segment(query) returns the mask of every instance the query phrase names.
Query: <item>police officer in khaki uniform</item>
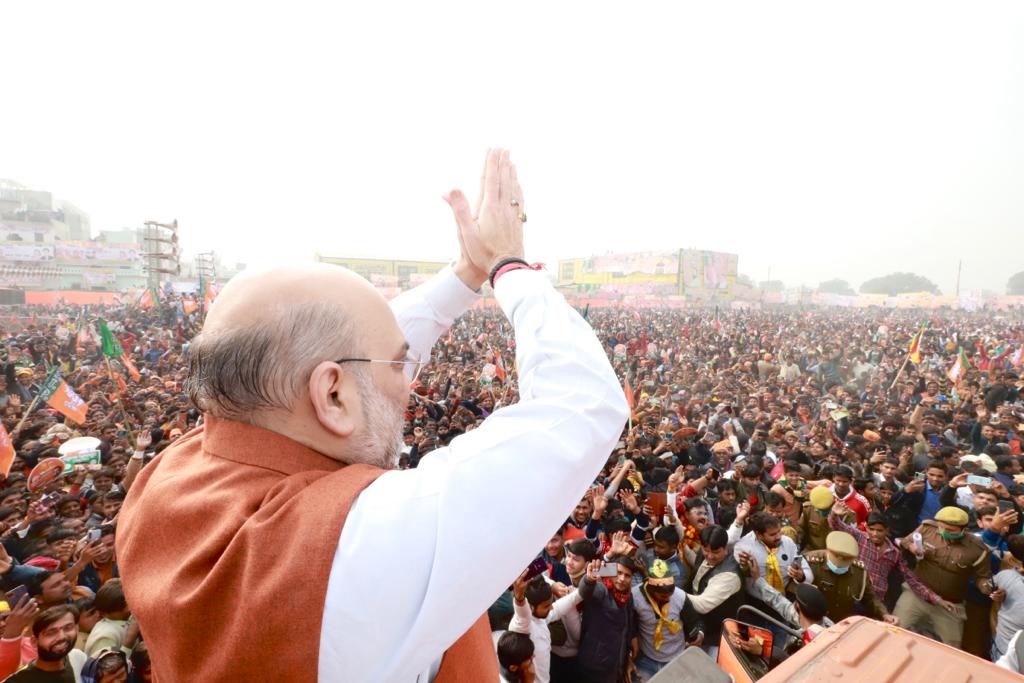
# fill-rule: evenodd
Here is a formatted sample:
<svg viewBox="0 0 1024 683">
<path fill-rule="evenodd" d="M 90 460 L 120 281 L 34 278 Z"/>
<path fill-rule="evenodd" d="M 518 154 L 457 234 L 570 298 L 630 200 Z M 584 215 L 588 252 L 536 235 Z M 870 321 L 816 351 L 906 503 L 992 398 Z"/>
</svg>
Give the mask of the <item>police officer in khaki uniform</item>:
<svg viewBox="0 0 1024 683">
<path fill-rule="evenodd" d="M 943 507 L 933 519 L 924 521 L 914 533 L 902 540 L 901 546 L 919 558 L 914 573 L 921 582 L 950 604 L 945 608 L 927 603 L 907 588 L 906 583 L 894 611 L 906 626 L 928 627 L 948 645 L 960 648 L 966 619 L 965 599 L 970 578 L 974 577 L 978 589 L 987 596 L 992 590 L 992 576 L 987 547 L 979 538 L 966 532 L 968 513 L 957 507 Z M 920 545 L 914 537 L 920 533 Z"/>
<path fill-rule="evenodd" d="M 810 490 L 809 501 L 803 504 L 799 530 L 803 548 L 805 552 L 826 549 L 826 537 L 833 531 L 828 522 L 828 516 L 835 500 L 831 491 L 825 486 L 818 486 Z M 854 512 L 850 511 L 842 517 L 843 521 L 852 524 L 856 521 Z"/>
<path fill-rule="evenodd" d="M 804 555 L 813 575 L 811 581 L 825 597 L 828 605 L 828 616 L 834 623 L 860 613 L 897 625 L 899 620 L 892 616 L 875 593 L 864 565 L 858 560 L 859 548 L 855 538 L 846 532 L 832 531 L 826 536 L 826 549 L 813 551 Z M 855 608 L 859 602 L 863 609 L 859 612 Z"/>
</svg>

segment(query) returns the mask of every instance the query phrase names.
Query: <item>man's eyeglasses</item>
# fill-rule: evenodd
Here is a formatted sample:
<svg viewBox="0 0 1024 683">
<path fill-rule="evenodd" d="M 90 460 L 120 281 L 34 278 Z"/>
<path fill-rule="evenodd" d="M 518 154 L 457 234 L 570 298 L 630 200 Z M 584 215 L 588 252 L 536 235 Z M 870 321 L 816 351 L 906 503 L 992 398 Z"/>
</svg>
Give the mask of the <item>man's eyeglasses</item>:
<svg viewBox="0 0 1024 683">
<path fill-rule="evenodd" d="M 415 382 L 429 357 L 426 359 L 421 358 L 416 354 L 410 350 L 407 355 L 405 360 L 380 360 L 364 358 L 344 358 L 333 361 L 339 364 L 347 362 L 360 362 L 375 363 L 404 366 L 403 371 L 410 383 Z"/>
</svg>

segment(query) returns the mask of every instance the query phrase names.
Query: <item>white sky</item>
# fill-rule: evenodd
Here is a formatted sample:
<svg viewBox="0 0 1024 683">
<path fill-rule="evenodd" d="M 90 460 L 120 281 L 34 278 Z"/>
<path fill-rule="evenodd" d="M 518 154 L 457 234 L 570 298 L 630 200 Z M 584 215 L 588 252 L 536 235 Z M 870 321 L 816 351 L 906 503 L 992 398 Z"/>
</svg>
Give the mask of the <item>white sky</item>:
<svg viewBox="0 0 1024 683">
<path fill-rule="evenodd" d="M 738 252 L 740 272 L 761 281 L 770 273 L 790 286 L 841 276 L 853 283 L 895 270 L 915 270 L 952 292 L 958 258 L 964 258 L 962 289 L 1004 290 L 1006 279 L 1024 266 L 1020 248 L 1024 206 L 1024 3 L 807 3 L 541 2 L 278 3 L 4 2 L 0 48 L 0 176 L 53 192 L 91 213 L 94 231 L 178 218 L 188 251 L 215 249 L 227 260 L 260 264 L 311 258 L 313 252 L 416 258 L 450 258 L 457 247 L 450 212 L 439 196 L 456 185 L 475 197 L 484 150 L 491 145 L 511 148 L 527 198 L 528 257 L 546 261 L 607 251 L 688 247 Z"/>
</svg>

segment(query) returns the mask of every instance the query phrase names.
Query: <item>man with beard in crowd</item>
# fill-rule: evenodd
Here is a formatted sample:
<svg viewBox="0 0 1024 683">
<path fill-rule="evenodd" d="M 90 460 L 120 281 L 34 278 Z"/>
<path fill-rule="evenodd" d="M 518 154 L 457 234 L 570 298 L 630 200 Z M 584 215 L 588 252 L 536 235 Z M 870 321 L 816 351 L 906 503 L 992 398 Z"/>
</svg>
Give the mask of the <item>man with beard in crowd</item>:
<svg viewBox="0 0 1024 683">
<path fill-rule="evenodd" d="M 32 626 L 32 638 L 36 647 L 38 658 L 23 669 L 7 678 L 4 683 L 73 683 L 80 680 L 80 674 L 88 659 L 85 653 L 74 648 L 78 633 L 77 612 L 73 606 L 61 605 L 43 610 L 36 618 Z"/>
</svg>

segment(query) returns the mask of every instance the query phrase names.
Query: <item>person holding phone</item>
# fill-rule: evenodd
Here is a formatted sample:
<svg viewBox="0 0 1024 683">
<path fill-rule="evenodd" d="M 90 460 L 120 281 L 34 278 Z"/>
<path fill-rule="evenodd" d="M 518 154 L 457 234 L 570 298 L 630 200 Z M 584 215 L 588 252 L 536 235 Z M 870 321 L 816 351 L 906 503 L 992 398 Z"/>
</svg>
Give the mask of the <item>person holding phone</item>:
<svg viewBox="0 0 1024 683">
<path fill-rule="evenodd" d="M 71 605 L 57 605 L 45 609 L 34 618 L 31 629 L 31 638 L 36 645 L 37 658 L 24 668 L 5 679 L 5 683 L 34 683 L 42 681 L 64 682 L 81 680 L 81 674 L 88 660 L 88 656 L 82 651 L 74 648 L 78 634 L 77 611 Z"/>
<path fill-rule="evenodd" d="M 921 582 L 944 600 L 954 604 L 952 610 L 927 603 L 910 590 L 905 589 L 896 604 L 894 613 L 907 628 L 914 626 L 931 628 L 947 645 L 960 648 L 966 614 L 965 601 L 971 578 L 981 593 L 986 596 L 993 590 L 988 548 L 980 538 L 967 532 L 968 517 L 965 511 L 956 507 L 942 507 L 933 520 L 927 520 L 918 527 L 915 534 L 920 534 L 923 543 L 918 547 L 911 534 L 901 540 L 901 546 L 916 557 L 918 561 L 913 573 Z"/>
<path fill-rule="evenodd" d="M 630 676 L 635 669 L 634 663 L 639 650 L 639 643 L 633 636 L 636 626 L 636 618 L 633 606 L 632 580 L 637 568 L 629 556 L 619 556 L 609 563 L 596 559 L 588 565 L 587 573 L 579 589 L 583 607 L 582 635 L 577 660 L 576 682 L 581 683 L 616 683 Z"/>
<path fill-rule="evenodd" d="M 552 587 L 539 575 L 531 578 L 529 570 L 521 575 L 513 584 L 513 600 L 514 616 L 507 630 L 529 635 L 534 644 L 533 669 L 537 683 L 548 683 L 550 679 L 551 653 L 551 633 L 548 625 L 561 620 L 581 602 L 580 591 L 573 591 L 554 601 Z"/>
<path fill-rule="evenodd" d="M 138 474 L 119 517 L 117 556 L 125 593 L 149 646 L 155 675 L 161 682 L 275 679 L 336 681 L 353 679 L 446 681 L 498 679 L 498 665 L 484 612 L 552 535 L 602 468 L 626 422 L 628 411 L 623 391 L 592 328 L 524 257 L 525 198 L 506 150 L 488 152 L 476 208 L 457 190 L 446 196 L 455 216 L 461 254 L 455 265 L 388 303 L 367 281 L 345 269 L 324 264 L 250 272 L 233 278 L 223 289 L 191 347 L 186 391 L 203 414 L 203 427 L 169 446 Z M 409 391 L 436 341 L 475 301 L 487 280 L 514 330 L 520 401 L 488 416 L 481 425 L 426 455 L 416 469 L 396 470 Z M 495 534 L 494 528 L 508 528 L 507 507 L 494 504 L 496 490 L 529 492 L 511 533 Z M 381 560 L 393 556 L 397 537 L 402 538 L 402 578 L 381 590 Z M 489 569 L 465 582 L 466 539 L 473 539 L 475 561 Z M 244 617 L 234 598 L 247 596 Z M 274 620 L 252 619 L 251 614 L 274 614 Z M 272 658 L 250 656 L 259 651 L 275 652 Z"/>
</svg>

